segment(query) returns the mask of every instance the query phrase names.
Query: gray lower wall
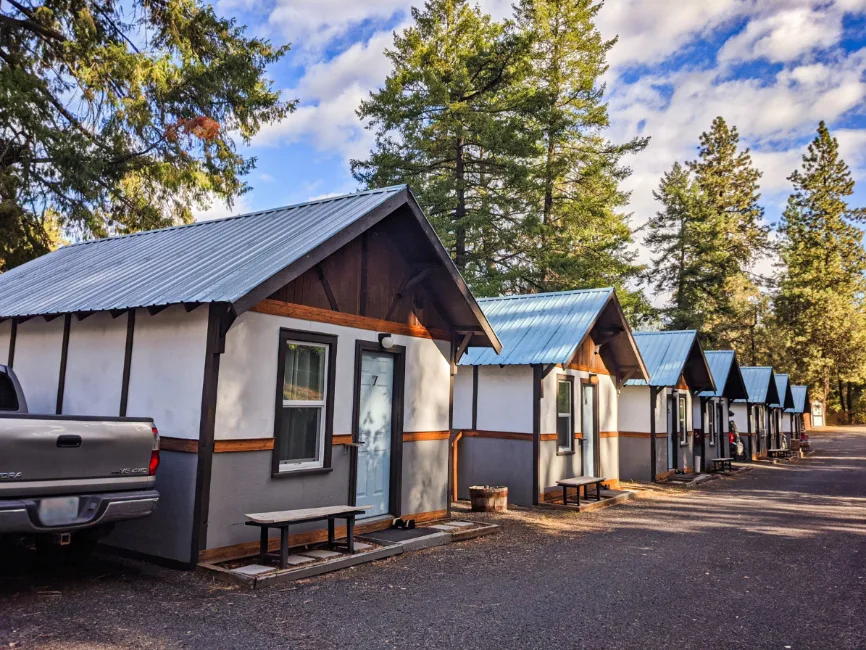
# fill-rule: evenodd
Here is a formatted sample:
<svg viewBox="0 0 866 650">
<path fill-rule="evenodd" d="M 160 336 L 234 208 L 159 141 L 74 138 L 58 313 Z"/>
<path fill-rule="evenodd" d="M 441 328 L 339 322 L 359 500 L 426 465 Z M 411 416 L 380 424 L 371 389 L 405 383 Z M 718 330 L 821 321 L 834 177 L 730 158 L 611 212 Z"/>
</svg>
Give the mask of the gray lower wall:
<svg viewBox="0 0 866 650">
<path fill-rule="evenodd" d="M 115 530 L 103 541 L 108 545 L 158 556 L 186 563 L 190 558 L 197 461 L 197 454 L 166 451 L 160 451 L 160 466 L 157 474 L 156 487 L 161 495 L 156 510 L 148 518 L 118 523 Z"/>
<path fill-rule="evenodd" d="M 407 515 L 446 510 L 448 506 L 449 439 L 403 442 L 403 461 L 401 501 L 401 515 Z"/>
<path fill-rule="evenodd" d="M 618 437 L 602 437 L 600 440 L 600 464 L 601 476 L 606 479 L 620 479 L 619 441 Z"/>
<path fill-rule="evenodd" d="M 619 455 L 619 480 L 644 482 L 651 481 L 649 465 L 650 453 L 650 438 L 625 437 L 621 436 L 618 439 Z"/>
<path fill-rule="evenodd" d="M 469 498 L 469 485 L 503 485 L 509 487 L 509 502 L 520 505 L 532 505 L 532 443 L 528 436 L 526 441 L 472 437 L 464 437 L 458 444 L 458 497 Z"/>
<path fill-rule="evenodd" d="M 275 478 L 271 477 L 272 451 L 217 453 L 213 455 L 207 541 L 206 548 L 210 549 L 259 540 L 259 529 L 245 525 L 245 514 L 250 513 L 348 504 L 349 495 L 350 447 L 336 445 L 332 451 L 332 471 L 324 474 L 310 474 Z M 298 532 L 322 528 L 325 524 L 316 523 L 292 527 Z"/>
<path fill-rule="evenodd" d="M 556 486 L 556 481 L 582 475 L 582 440 L 575 440 L 575 453 L 557 455 L 558 441 L 554 440 L 542 440 L 540 444 L 539 480 L 541 493 L 552 490 L 562 490 Z M 531 473 L 531 443 L 530 444 L 530 471 Z"/>
</svg>

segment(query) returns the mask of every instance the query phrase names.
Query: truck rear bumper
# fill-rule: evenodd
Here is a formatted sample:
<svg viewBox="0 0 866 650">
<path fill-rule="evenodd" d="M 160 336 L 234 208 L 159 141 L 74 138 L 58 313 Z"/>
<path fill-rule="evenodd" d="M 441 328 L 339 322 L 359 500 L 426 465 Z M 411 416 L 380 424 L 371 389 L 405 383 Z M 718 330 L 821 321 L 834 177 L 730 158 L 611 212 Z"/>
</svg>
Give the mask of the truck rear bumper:
<svg viewBox="0 0 866 650">
<path fill-rule="evenodd" d="M 67 524 L 51 526 L 44 525 L 40 519 L 40 498 L 29 498 L 17 500 L 0 500 L 0 534 L 32 534 L 72 532 L 114 522 L 145 517 L 152 513 L 160 497 L 156 490 L 137 490 L 132 491 L 101 493 L 80 495 L 78 517 Z"/>
</svg>

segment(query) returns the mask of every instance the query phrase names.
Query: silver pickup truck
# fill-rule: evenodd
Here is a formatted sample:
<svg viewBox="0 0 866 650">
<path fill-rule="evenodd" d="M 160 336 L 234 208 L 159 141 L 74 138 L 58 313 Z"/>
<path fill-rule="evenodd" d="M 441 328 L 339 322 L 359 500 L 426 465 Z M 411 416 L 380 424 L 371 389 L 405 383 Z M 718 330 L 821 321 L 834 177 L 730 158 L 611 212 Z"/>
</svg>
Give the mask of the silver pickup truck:
<svg viewBox="0 0 866 650">
<path fill-rule="evenodd" d="M 155 509 L 159 496 L 154 487 L 159 458 L 159 434 L 151 419 L 28 414 L 26 400 L 16 376 L 10 368 L 0 365 L 0 539 L 11 537 L 32 537 L 38 545 L 58 544 L 86 554 L 117 521 L 146 517 Z"/>
</svg>

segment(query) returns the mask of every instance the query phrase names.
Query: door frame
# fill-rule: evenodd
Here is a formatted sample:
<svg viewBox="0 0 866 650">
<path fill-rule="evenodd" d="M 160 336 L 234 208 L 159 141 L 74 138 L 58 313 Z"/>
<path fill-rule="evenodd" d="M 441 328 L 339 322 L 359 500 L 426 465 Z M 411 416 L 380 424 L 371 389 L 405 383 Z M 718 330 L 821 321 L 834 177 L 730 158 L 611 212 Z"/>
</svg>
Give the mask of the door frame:
<svg viewBox="0 0 866 650">
<path fill-rule="evenodd" d="M 406 350 L 405 346 L 395 345 L 388 349 L 383 348 L 380 343 L 366 340 L 356 340 L 354 370 L 352 406 L 352 439 L 353 445 L 350 463 L 349 482 L 349 505 L 356 506 L 357 495 L 358 459 L 360 392 L 363 353 L 370 352 L 381 354 L 390 354 L 394 356 L 394 382 L 392 398 L 391 441 L 391 454 L 389 472 L 389 515 L 395 517 L 401 516 L 403 420 L 405 384 L 405 362 Z"/>
<path fill-rule="evenodd" d="M 595 431 L 595 435 L 593 443 L 593 476 L 599 476 L 600 472 L 600 448 L 599 387 L 598 380 L 592 382 L 593 376 L 580 379 L 581 401 L 581 422 L 582 442 L 586 445 L 586 432 L 583 431 L 583 394 L 584 386 L 588 385 L 593 387 L 593 426 Z M 582 444 L 581 451 L 581 476 L 585 476 L 585 449 Z"/>
</svg>

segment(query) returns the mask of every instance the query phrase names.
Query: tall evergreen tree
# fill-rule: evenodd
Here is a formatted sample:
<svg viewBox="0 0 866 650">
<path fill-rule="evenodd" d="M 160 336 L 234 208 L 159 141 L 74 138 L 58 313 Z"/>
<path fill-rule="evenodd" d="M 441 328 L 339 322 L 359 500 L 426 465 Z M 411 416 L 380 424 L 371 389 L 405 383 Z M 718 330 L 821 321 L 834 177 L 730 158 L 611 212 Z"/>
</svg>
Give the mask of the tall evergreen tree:
<svg viewBox="0 0 866 650">
<path fill-rule="evenodd" d="M 526 183 L 525 169 L 518 162 L 532 152 L 514 108 L 517 103 L 515 80 L 525 74 L 524 44 L 507 23 L 497 23 L 466 0 L 428 0 L 422 10 L 412 8 L 414 24 L 395 37 L 393 48 L 386 52 L 393 66 L 383 87 L 361 103 L 358 113 L 375 133 L 375 145 L 368 160 L 352 160 L 353 175 L 368 187 L 409 182 L 458 267 L 480 294 L 498 293 L 508 286 L 509 269 L 520 265 L 519 239 L 525 237 L 525 207 L 515 200 L 515 190 Z"/>
<path fill-rule="evenodd" d="M 663 312 L 667 326 L 671 329 L 693 329 L 704 330 L 707 318 L 715 306 L 716 295 L 707 280 L 712 273 L 714 222 L 715 213 L 703 193 L 686 168 L 675 162 L 672 169 L 663 176 L 654 197 L 663 207 L 648 222 L 644 244 L 654 253 L 648 274 L 648 283 L 657 293 L 670 295 L 670 300 Z"/>
<path fill-rule="evenodd" d="M 791 359 L 796 360 L 795 378 L 819 387 L 828 400 L 833 381 L 863 381 L 866 376 L 866 279 L 866 252 L 863 247 L 863 233 L 858 224 L 866 221 L 866 209 L 849 207 L 846 199 L 854 192 L 854 181 L 847 165 L 839 155 L 838 144 L 822 121 L 816 135 L 803 157 L 802 167 L 789 177 L 795 189 L 788 201 L 780 227 L 782 237 L 781 258 L 785 265 L 776 302 L 777 318 L 786 330 Z"/>
<path fill-rule="evenodd" d="M 242 178 L 255 163 L 236 152 L 235 136 L 247 142 L 263 124 L 282 117 L 293 108 L 292 102 L 283 102 L 265 77 L 265 68 L 288 50 L 249 36 L 232 20 L 218 17 L 210 6 L 197 0 L 75 0 L 12 0 L 0 3 L 0 272 L 44 252 L 56 242 L 58 225 L 68 234 L 85 237 L 157 227 L 192 220 L 192 209 L 214 196 L 230 201 L 248 189 Z"/>
<path fill-rule="evenodd" d="M 607 69 L 606 58 L 617 39 L 604 40 L 594 24 L 602 3 L 595 0 L 521 0 L 515 7 L 517 24 L 530 43 L 530 72 L 525 81 L 524 125 L 535 141 L 538 154 L 527 162 L 529 179 L 527 203 L 537 234 L 537 246 L 527 249 L 528 265 L 516 288 L 533 292 L 615 285 L 627 311 L 644 312 L 647 306 L 641 293 L 630 288 L 641 270 L 631 249 L 632 234 L 627 215 L 621 211 L 630 196 L 619 187 L 631 171 L 620 162 L 624 155 L 641 151 L 649 139 L 639 137 L 622 144 L 613 144 L 604 136 L 610 122 L 601 79 Z"/>
<path fill-rule="evenodd" d="M 701 134 L 698 158 L 687 163 L 685 169 L 678 166 L 664 178 L 656 198 L 663 203 L 663 209 L 651 223 L 646 242 L 657 255 L 651 279 L 659 290 L 665 288 L 673 293 L 667 310 L 671 327 L 689 325 L 700 329 L 708 344 L 715 347 L 734 347 L 748 359 L 747 348 L 754 325 L 755 304 L 760 300 L 758 279 L 753 270 L 754 264 L 768 248 L 768 228 L 763 223 L 758 184 L 761 174 L 753 165 L 748 148 L 740 151 L 739 136 L 735 127 L 729 127 L 723 118 L 717 116 L 709 131 Z M 677 264 L 664 258 L 667 250 L 679 250 L 681 263 Z"/>
</svg>

